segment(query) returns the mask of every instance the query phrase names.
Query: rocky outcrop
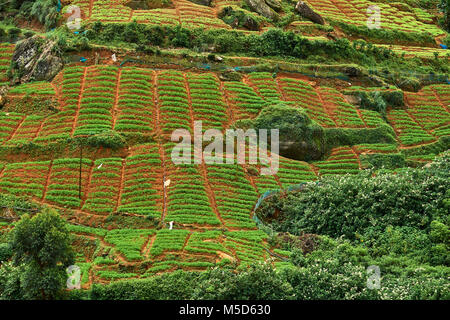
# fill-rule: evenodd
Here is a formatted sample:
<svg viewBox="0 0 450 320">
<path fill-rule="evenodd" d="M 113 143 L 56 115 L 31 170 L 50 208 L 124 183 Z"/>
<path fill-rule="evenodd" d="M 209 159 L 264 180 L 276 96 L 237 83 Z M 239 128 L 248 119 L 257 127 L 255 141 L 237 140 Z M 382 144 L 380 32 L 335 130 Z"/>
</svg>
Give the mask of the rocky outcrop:
<svg viewBox="0 0 450 320">
<path fill-rule="evenodd" d="M 50 81 L 63 69 L 63 61 L 60 55 L 58 54 L 59 50 L 56 42 L 48 39 L 44 39 L 36 35 L 31 38 L 23 40 L 16 45 L 14 53 L 12 57 L 12 63 L 11 74 L 14 83 L 25 83 L 33 80 L 38 81 Z"/>
<path fill-rule="evenodd" d="M 249 30 L 256 31 L 260 30 L 260 26 L 258 22 L 248 11 L 240 10 L 235 10 L 233 7 L 229 6 L 223 9 L 219 14 L 218 17 L 228 24 L 234 28 L 238 28 L 241 27 L 245 28 Z"/>
<path fill-rule="evenodd" d="M 280 12 L 282 8 L 281 3 L 279 0 L 265 0 L 265 3 L 274 10 L 278 12 L 279 10 Z"/>
<path fill-rule="evenodd" d="M 310 8 L 304 1 L 299 1 L 296 6 L 295 9 L 299 14 L 305 18 L 310 20 L 315 23 L 322 25 L 326 24 L 323 18 L 323 17 Z"/>
<path fill-rule="evenodd" d="M 241 128 L 245 130 L 250 128 L 254 129 L 258 132 L 259 129 L 279 129 L 279 151 L 281 156 L 292 159 L 302 161 L 309 161 L 322 159 L 326 152 L 325 135 L 324 129 L 311 120 L 302 108 L 282 103 L 266 106 L 255 119 L 237 121 L 235 125 L 237 128 Z"/>
<path fill-rule="evenodd" d="M 245 0 L 246 4 L 250 7 L 251 10 L 269 19 L 271 19 L 277 21 L 279 18 L 278 14 L 268 5 L 266 4 L 265 0 Z"/>
<path fill-rule="evenodd" d="M 213 0 L 188 0 L 190 1 L 197 4 L 206 6 L 210 6 L 210 5 L 212 1 Z"/>
</svg>

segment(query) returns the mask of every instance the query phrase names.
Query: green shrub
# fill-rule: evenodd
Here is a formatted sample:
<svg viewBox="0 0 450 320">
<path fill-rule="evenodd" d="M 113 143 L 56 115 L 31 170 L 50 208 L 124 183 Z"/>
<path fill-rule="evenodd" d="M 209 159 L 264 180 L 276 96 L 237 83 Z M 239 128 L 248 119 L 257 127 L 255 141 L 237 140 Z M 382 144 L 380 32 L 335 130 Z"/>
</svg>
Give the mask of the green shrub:
<svg viewBox="0 0 450 320">
<path fill-rule="evenodd" d="M 393 175 L 388 173 L 379 173 L 373 178 L 371 172 L 362 172 L 358 174 L 338 177 L 327 177 L 318 182 L 308 183 L 301 192 L 293 192 L 286 195 L 278 194 L 269 198 L 260 206 L 256 212 L 259 218 L 265 220 L 275 218 L 275 212 L 282 212 L 272 223 L 275 230 L 299 234 L 303 232 L 320 234 L 335 237 L 344 236 L 350 239 L 356 239 L 357 234 L 362 234 L 369 228 L 374 228 L 382 232 L 388 225 L 414 227 L 422 230 L 430 228 L 431 220 L 447 219 L 448 209 L 443 201 L 449 188 L 450 164 L 450 155 L 446 154 L 441 160 L 431 167 L 423 169 L 410 169 Z"/>
<path fill-rule="evenodd" d="M 112 131 L 108 130 L 110 131 L 105 131 L 101 133 L 91 136 L 87 139 L 87 145 L 91 146 L 92 147 L 101 147 L 115 149 L 123 148 L 126 144 L 126 142 L 124 138 L 120 134 L 115 131 Z"/>
</svg>

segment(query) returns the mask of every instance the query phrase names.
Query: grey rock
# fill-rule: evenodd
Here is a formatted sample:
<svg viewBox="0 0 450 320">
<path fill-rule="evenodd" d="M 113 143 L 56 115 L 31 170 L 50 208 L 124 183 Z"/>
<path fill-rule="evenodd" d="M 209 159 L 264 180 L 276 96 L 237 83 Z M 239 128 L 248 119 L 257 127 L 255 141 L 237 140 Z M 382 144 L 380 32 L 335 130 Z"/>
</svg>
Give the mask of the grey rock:
<svg viewBox="0 0 450 320">
<path fill-rule="evenodd" d="M 280 19 L 279 18 L 278 14 L 269 6 L 266 4 L 265 0 L 245 0 L 246 4 L 250 7 L 251 10 L 269 19 L 276 20 Z"/>
<path fill-rule="evenodd" d="M 54 52 L 58 52 L 56 42 L 44 39 L 36 35 L 31 38 L 23 40 L 17 44 L 12 59 L 13 62 L 11 70 L 13 79 L 15 83 L 25 83 L 33 80 L 38 81 L 51 81 L 62 69 L 64 64 L 62 58 Z"/>
<path fill-rule="evenodd" d="M 278 0 L 265 0 L 265 3 L 274 10 L 278 12 L 279 11 L 282 9 L 281 2 Z"/>
<path fill-rule="evenodd" d="M 303 1 L 299 1 L 296 6 L 295 9 L 299 14 L 307 19 L 311 20 L 313 22 L 322 25 L 326 24 L 325 23 L 325 21 L 321 15 L 317 13 L 313 10 Z"/>
<path fill-rule="evenodd" d="M 259 24 L 256 20 L 249 16 L 246 16 L 244 19 L 243 25 L 246 29 L 254 31 L 258 31 L 260 29 L 260 25 Z"/>
<path fill-rule="evenodd" d="M 213 0 L 188 0 L 190 1 L 197 4 L 206 6 L 210 6 L 210 5 L 212 1 Z"/>
</svg>

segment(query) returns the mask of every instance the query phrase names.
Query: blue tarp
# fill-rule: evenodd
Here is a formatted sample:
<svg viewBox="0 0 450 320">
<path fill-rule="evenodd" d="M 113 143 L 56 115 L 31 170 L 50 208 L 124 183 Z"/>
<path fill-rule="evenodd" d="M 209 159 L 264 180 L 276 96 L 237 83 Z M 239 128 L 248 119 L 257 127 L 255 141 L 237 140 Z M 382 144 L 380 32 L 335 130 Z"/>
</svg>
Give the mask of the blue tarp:
<svg viewBox="0 0 450 320">
<path fill-rule="evenodd" d="M 444 45 L 445 44 L 440 44 L 440 47 L 443 49 L 448 49 L 448 46 Z"/>
<path fill-rule="evenodd" d="M 61 0 L 58 0 L 57 7 L 57 12 L 60 12 L 61 10 L 62 5 L 61 4 Z"/>
<path fill-rule="evenodd" d="M 81 59 L 80 57 L 80 62 L 85 62 L 88 60 L 86 58 L 82 57 Z"/>
</svg>

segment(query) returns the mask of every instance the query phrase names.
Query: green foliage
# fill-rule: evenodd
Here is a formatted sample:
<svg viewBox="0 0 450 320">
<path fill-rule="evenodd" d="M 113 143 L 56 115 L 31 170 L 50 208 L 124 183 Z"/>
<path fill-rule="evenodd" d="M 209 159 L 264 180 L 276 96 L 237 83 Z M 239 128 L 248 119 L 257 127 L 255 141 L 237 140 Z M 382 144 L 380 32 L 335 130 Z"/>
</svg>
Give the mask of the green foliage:
<svg viewBox="0 0 450 320">
<path fill-rule="evenodd" d="M 282 156 L 298 160 L 307 161 L 320 159 L 325 153 L 324 129 L 318 125 L 309 118 L 303 109 L 290 106 L 280 103 L 264 107 L 256 119 L 242 122 L 240 124 L 253 129 L 257 131 L 263 129 L 269 130 L 274 129 L 279 129 L 280 152 Z M 239 126 L 238 122 L 235 126 Z"/>
<path fill-rule="evenodd" d="M 65 269 L 74 262 L 74 255 L 70 246 L 70 237 L 64 221 L 56 211 L 45 209 L 33 217 L 26 215 L 17 223 L 12 233 L 10 245 L 13 252 L 12 264 L 1 265 L 0 274 L 0 296 L 5 299 L 53 299 L 62 297 L 67 276 Z"/>
<path fill-rule="evenodd" d="M 325 139 L 327 148 L 329 149 L 340 146 L 351 146 L 359 144 L 386 143 L 391 144 L 395 144 L 396 142 L 394 130 L 387 124 L 383 124 L 375 128 L 325 128 Z"/>
<path fill-rule="evenodd" d="M 88 146 L 95 147 L 101 147 L 114 149 L 118 149 L 123 148 L 126 144 L 126 142 L 122 135 L 121 135 L 115 131 L 109 130 L 89 137 L 86 142 Z"/>
<path fill-rule="evenodd" d="M 403 93 L 401 90 L 385 91 L 376 91 L 354 90 L 348 90 L 350 94 L 355 95 L 360 98 L 361 101 L 360 104 L 362 108 L 375 111 L 386 117 L 386 109 L 388 106 L 396 108 L 404 106 L 404 102 Z"/>
<path fill-rule="evenodd" d="M 434 44 L 434 39 L 432 35 L 422 32 L 408 32 L 396 30 L 391 30 L 386 28 L 374 29 L 370 29 L 365 26 L 359 26 L 354 24 L 335 21 L 331 21 L 331 24 L 340 28 L 348 35 L 364 37 L 368 39 L 382 41 L 383 43 L 396 44 L 400 42 L 407 43 L 411 45 L 415 45 L 424 46 L 430 44 Z"/>
<path fill-rule="evenodd" d="M 401 168 L 406 166 L 406 162 L 404 154 L 399 153 L 387 154 L 379 153 L 371 154 L 360 155 L 360 160 L 363 167 L 373 168 L 376 169 L 381 168 L 392 169 L 397 168 Z"/>
<path fill-rule="evenodd" d="M 448 154 L 437 163 L 429 168 L 405 170 L 394 175 L 387 173 L 380 173 L 373 178 L 371 172 L 362 172 L 353 176 L 347 176 L 324 178 L 319 183 L 308 183 L 301 192 L 293 192 L 286 195 L 278 194 L 267 199 L 257 210 L 258 218 L 265 220 L 275 218 L 275 212 L 282 212 L 272 223 L 275 230 L 298 234 L 302 232 L 321 234 L 335 237 L 344 236 L 350 239 L 356 239 L 358 234 L 364 233 L 369 228 L 382 231 L 389 225 L 414 227 L 422 230 L 430 228 L 431 221 L 437 219 L 444 219 L 448 209 L 443 201 L 449 186 L 449 168 L 450 158 Z"/>
</svg>

